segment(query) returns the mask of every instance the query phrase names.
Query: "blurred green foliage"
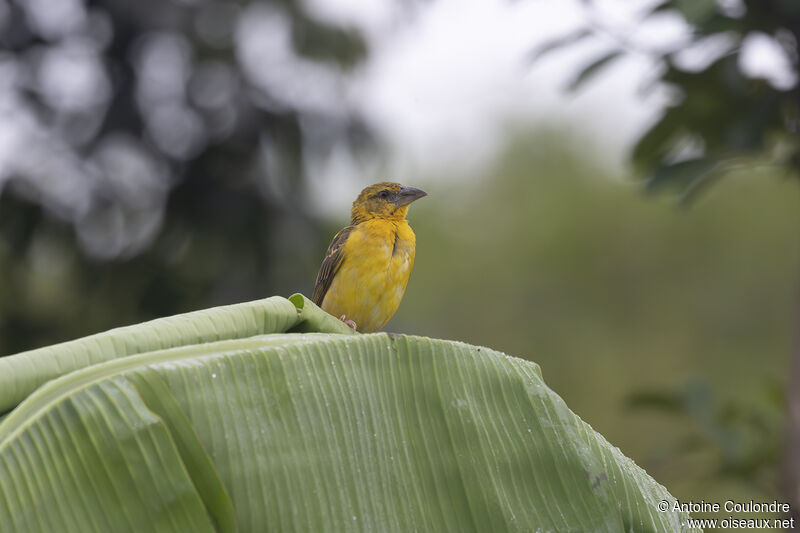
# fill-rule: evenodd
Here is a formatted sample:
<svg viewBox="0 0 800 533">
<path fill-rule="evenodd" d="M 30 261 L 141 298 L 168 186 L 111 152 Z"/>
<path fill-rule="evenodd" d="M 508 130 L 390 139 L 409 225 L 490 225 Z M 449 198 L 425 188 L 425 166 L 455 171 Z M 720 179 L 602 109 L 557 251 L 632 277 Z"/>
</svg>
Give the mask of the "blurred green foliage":
<svg viewBox="0 0 800 533">
<path fill-rule="evenodd" d="M 437 182 L 423 185 L 431 196 L 413 206 L 409 216 L 418 238 L 416 265 L 404 301 L 388 329 L 454 339 L 489 346 L 540 363 L 546 381 L 590 424 L 682 499 L 721 501 L 731 498 L 778 498 L 778 451 L 782 446 L 783 393 L 792 346 L 800 250 L 795 231 L 800 223 L 797 183 L 752 167 L 727 176 L 727 186 L 711 190 L 690 210 L 680 209 L 669 199 L 644 195 L 641 188 L 615 177 L 586 139 L 561 132 L 545 131 L 523 137 L 491 168 L 470 180 L 462 176 L 437 177 Z M 671 405 L 671 410 L 643 406 L 647 397 Z"/>
<path fill-rule="evenodd" d="M 695 192 L 722 175 L 729 166 L 742 164 L 743 158 L 757 158 L 783 168 L 800 170 L 800 142 L 797 123 L 800 118 L 798 70 L 800 63 L 800 3 L 786 0 L 735 0 L 728 2 L 712 0 L 660 0 L 643 4 L 642 21 L 663 17 L 679 17 L 687 26 L 688 39 L 679 46 L 661 46 L 637 42 L 636 38 L 604 24 L 594 11 L 601 3 L 585 0 L 587 25 L 539 47 L 532 54 L 533 60 L 545 54 L 587 39 L 598 38 L 609 50 L 580 69 L 569 88 L 578 89 L 616 60 L 631 53 L 644 54 L 656 63 L 655 74 L 645 85 L 648 91 L 659 87 L 669 95 L 665 111 L 637 141 L 631 155 L 650 189 L 670 188 L 678 192 L 684 200 L 692 198 Z M 748 75 L 742 63 L 743 49 L 753 36 L 772 43 L 785 62 L 785 82 L 777 84 L 758 75 Z M 691 55 L 696 65 L 683 61 Z"/>
<path fill-rule="evenodd" d="M 800 407 L 800 351 L 789 365 L 797 313 L 797 245 L 786 230 L 774 226 L 797 227 L 797 191 L 783 180 L 758 184 L 760 189 L 743 191 L 752 185 L 739 182 L 771 174 L 773 178 L 800 175 L 800 104 L 800 2 L 781 0 L 658 0 L 642 6 L 641 23 L 660 17 L 685 24 L 687 38 L 677 46 L 653 46 L 605 25 L 595 11 L 602 3 L 586 0 L 586 25 L 545 45 L 533 57 L 598 36 L 611 49 L 577 73 L 573 88 L 584 84 L 616 59 L 631 53 L 647 55 L 657 67 L 648 85 L 667 94 L 667 107 L 637 141 L 630 156 L 648 190 L 672 189 L 684 201 L 698 198 L 697 192 L 723 176 L 735 182 L 677 224 L 693 228 L 678 240 L 661 241 L 671 251 L 662 264 L 681 268 L 679 258 L 689 258 L 686 247 L 700 242 L 712 225 L 719 225 L 719 233 L 712 233 L 693 259 L 694 272 L 683 280 L 690 286 L 670 287 L 674 295 L 658 294 L 656 287 L 669 287 L 661 270 L 647 273 L 647 286 L 638 288 L 651 308 L 664 314 L 654 340 L 670 327 L 670 304 L 683 294 L 684 325 L 663 341 L 674 354 L 661 353 L 651 364 L 658 369 L 661 360 L 672 360 L 676 368 L 685 368 L 682 358 L 694 356 L 699 380 L 683 376 L 670 383 L 644 383 L 629 399 L 639 412 L 661 420 L 660 409 L 674 413 L 688 435 L 673 435 L 664 453 L 665 477 L 658 477 L 680 496 L 685 483 L 688 498 L 722 501 L 739 496 L 730 485 L 737 482 L 751 498 L 764 494 L 791 502 L 795 519 L 800 518 L 798 491 L 800 480 L 800 427 L 797 414 Z M 772 74 L 748 72 L 744 54 L 758 42 L 763 46 L 758 61 L 782 65 Z M 748 263 L 732 256 L 719 263 L 705 253 L 752 247 Z M 710 339 L 706 347 L 675 343 L 694 336 Z M 781 371 L 780 367 L 793 369 L 792 384 Z M 713 216 L 725 216 L 724 222 L 708 221 Z M 771 57 L 764 59 L 764 46 L 770 48 Z M 674 466 L 677 461 L 691 466 L 687 469 Z M 714 361 L 715 369 L 706 368 L 707 361 Z M 636 312 L 647 317 L 648 308 Z M 679 475 L 671 485 L 669 475 Z M 779 187 L 783 192 L 764 192 Z M 665 376 L 675 372 L 662 368 Z M 699 454 L 704 460 L 692 463 Z"/>
<path fill-rule="evenodd" d="M 356 151 L 370 144 L 371 135 L 362 121 L 344 106 L 332 86 L 366 55 L 365 45 L 357 31 L 323 24 L 293 0 L 219 2 L 78 0 L 64 3 L 18 2 L 0 4 L 0 134 L 4 143 L 0 179 L 0 354 L 12 353 L 151 318 L 274 294 L 285 294 L 305 280 L 305 267 L 317 261 L 311 251 L 325 246 L 308 200 L 306 164 L 335 148 Z"/>
<path fill-rule="evenodd" d="M 628 399 L 629 408 L 672 415 L 691 428 L 685 435 L 668 439 L 662 449 L 655 452 L 663 454 L 663 462 L 667 465 L 681 457 L 700 453 L 711 457 L 706 467 L 698 470 L 699 478 L 706 480 L 716 477 L 751 487 L 766 499 L 775 498 L 781 481 L 777 467 L 781 459 L 786 402 L 784 388 L 776 381 L 765 379 L 761 392 L 719 402 L 709 384 L 701 379 L 695 379 L 671 391 L 644 391 L 632 394 Z"/>
</svg>

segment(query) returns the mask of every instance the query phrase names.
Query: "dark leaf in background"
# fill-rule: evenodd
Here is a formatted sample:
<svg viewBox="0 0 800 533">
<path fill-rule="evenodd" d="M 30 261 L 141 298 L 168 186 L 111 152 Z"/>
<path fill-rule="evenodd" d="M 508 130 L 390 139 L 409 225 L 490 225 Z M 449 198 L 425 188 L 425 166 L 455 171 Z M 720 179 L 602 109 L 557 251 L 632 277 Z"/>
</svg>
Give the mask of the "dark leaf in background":
<svg viewBox="0 0 800 533">
<path fill-rule="evenodd" d="M 716 14 L 717 8 L 717 2 L 714 0 L 677 0 L 662 4 L 662 8 L 668 6 L 677 10 L 690 25 L 695 26 L 701 25 Z"/>
<path fill-rule="evenodd" d="M 689 196 L 699 184 L 708 179 L 718 167 L 718 161 L 705 157 L 701 157 L 668 164 L 659 165 L 646 181 L 645 185 L 648 191 L 657 191 L 664 186 L 678 187 L 684 196 Z"/>
<path fill-rule="evenodd" d="M 626 401 L 627 407 L 634 409 L 646 409 L 675 414 L 684 413 L 684 405 L 681 397 L 675 393 L 659 391 L 643 391 L 629 395 Z"/>
<path fill-rule="evenodd" d="M 713 0 L 665 0 L 654 4 L 646 17 L 668 12 L 678 14 L 687 24 L 691 32 L 690 46 L 715 40 L 729 44 L 719 57 L 698 68 L 686 69 L 671 50 L 643 48 L 638 51 L 627 35 L 614 35 L 610 28 L 597 26 L 590 16 L 586 27 L 580 28 L 544 47 L 544 52 L 578 43 L 597 35 L 614 38 L 630 51 L 650 55 L 655 62 L 663 66 L 660 80 L 663 87 L 669 90 L 672 97 L 664 112 L 639 139 L 631 154 L 638 171 L 647 178 L 649 188 L 675 181 L 671 187 L 685 200 L 691 200 L 707 183 L 710 175 L 702 165 L 673 168 L 677 149 L 688 144 L 699 150 L 705 159 L 718 161 L 723 168 L 726 160 L 745 157 L 767 159 L 774 164 L 785 165 L 797 173 L 799 160 L 797 136 L 800 113 L 797 81 L 800 37 L 800 12 L 797 3 L 777 0 L 722 4 Z M 756 33 L 775 39 L 785 53 L 796 79 L 791 87 L 776 87 L 767 80 L 749 77 L 743 70 L 740 52 L 745 39 Z M 582 85 L 621 55 L 615 50 L 583 66 L 570 85 L 571 90 Z M 587 1 L 587 9 L 593 9 L 593 2 Z M 536 52 L 531 56 L 535 59 L 542 55 Z"/>
<path fill-rule="evenodd" d="M 672 449 L 671 457 L 675 458 L 691 453 L 711 453 L 714 458 L 711 470 L 697 473 L 698 477 L 726 476 L 741 480 L 746 483 L 755 484 L 765 495 L 774 494 L 777 490 L 778 479 L 774 470 L 774 464 L 779 460 L 783 434 L 783 418 L 785 395 L 774 382 L 765 383 L 762 396 L 737 403 L 733 402 L 720 403 L 707 383 L 695 379 L 672 391 L 644 391 L 630 395 L 625 402 L 628 408 L 654 414 L 684 417 L 692 424 L 689 434 L 676 436 L 669 445 Z"/>
<path fill-rule="evenodd" d="M 538 46 L 528 54 L 527 59 L 532 63 L 540 59 L 553 52 L 556 52 L 568 45 L 572 45 L 579 41 L 592 36 L 593 32 L 587 28 L 581 28 L 575 31 L 548 41 Z"/>
<path fill-rule="evenodd" d="M 567 86 L 567 91 L 576 91 L 581 88 L 584 84 L 592 79 L 613 62 L 623 56 L 623 52 L 619 50 L 615 50 L 605 54 L 586 65 L 572 81 Z"/>
</svg>

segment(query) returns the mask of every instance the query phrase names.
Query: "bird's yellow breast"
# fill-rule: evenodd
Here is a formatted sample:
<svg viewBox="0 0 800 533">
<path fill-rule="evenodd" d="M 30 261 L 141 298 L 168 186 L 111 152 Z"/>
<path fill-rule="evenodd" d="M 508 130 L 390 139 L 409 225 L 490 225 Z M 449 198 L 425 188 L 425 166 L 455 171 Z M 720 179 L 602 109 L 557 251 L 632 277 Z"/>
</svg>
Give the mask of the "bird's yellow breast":
<svg viewBox="0 0 800 533">
<path fill-rule="evenodd" d="M 350 234 L 344 246 L 342 263 L 323 300 L 321 308 L 338 318 L 343 315 L 357 324 L 359 331 L 371 332 L 380 330 L 393 315 L 397 309 L 404 294 L 413 266 L 415 254 L 415 235 L 406 220 L 373 219 L 358 224 Z"/>
</svg>

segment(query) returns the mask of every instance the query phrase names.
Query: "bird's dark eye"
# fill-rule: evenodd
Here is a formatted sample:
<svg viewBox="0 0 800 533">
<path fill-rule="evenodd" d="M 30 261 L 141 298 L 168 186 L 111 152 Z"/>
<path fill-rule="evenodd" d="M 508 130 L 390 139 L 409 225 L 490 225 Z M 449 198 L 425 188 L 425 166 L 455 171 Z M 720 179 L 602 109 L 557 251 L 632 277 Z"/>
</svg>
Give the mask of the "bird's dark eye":
<svg viewBox="0 0 800 533">
<path fill-rule="evenodd" d="M 380 198 L 385 199 L 389 197 L 390 196 L 390 192 L 386 190 L 383 190 L 379 192 L 378 195 Z"/>
</svg>

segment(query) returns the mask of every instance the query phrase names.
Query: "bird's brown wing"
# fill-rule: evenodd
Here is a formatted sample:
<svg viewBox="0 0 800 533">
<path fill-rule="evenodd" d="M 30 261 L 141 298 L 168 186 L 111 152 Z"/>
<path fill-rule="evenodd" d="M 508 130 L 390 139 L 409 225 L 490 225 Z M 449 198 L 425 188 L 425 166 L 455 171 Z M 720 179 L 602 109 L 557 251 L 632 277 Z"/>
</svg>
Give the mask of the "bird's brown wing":
<svg viewBox="0 0 800 533">
<path fill-rule="evenodd" d="M 312 300 L 316 305 L 321 305 L 335 275 L 341 266 L 343 259 L 344 246 L 350 234 L 355 226 L 349 225 L 337 233 L 329 246 L 317 276 L 313 293 Z"/>
</svg>

